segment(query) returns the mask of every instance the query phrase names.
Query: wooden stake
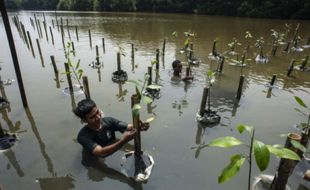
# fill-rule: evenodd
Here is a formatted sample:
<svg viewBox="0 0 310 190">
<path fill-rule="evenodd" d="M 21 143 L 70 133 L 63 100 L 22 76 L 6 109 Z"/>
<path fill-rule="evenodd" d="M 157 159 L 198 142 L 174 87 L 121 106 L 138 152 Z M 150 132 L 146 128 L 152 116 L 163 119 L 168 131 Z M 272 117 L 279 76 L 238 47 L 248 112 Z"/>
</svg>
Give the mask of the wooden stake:
<svg viewBox="0 0 310 190">
<path fill-rule="evenodd" d="M 207 101 L 208 94 L 209 88 L 205 87 L 204 86 L 203 94 L 200 106 L 200 110 L 199 112 L 200 116 L 203 116 L 205 112 L 205 109 Z"/>
<path fill-rule="evenodd" d="M 142 153 L 141 148 L 141 139 L 140 126 L 139 124 L 140 120 L 139 113 L 134 114 L 134 111 L 132 115 L 133 119 L 133 126 L 137 131 L 134 138 L 134 144 L 135 150 L 134 155 L 135 153 L 135 158 L 141 158 Z M 140 103 L 140 100 L 138 95 L 135 94 L 131 96 L 131 108 L 135 107 L 133 106 Z"/>
<path fill-rule="evenodd" d="M 54 39 L 52 31 L 52 28 L 50 26 L 49 28 L 52 41 L 53 46 L 54 44 Z"/>
<path fill-rule="evenodd" d="M 193 60 L 193 45 L 194 44 L 190 43 L 190 49 L 189 56 L 189 60 Z"/>
<path fill-rule="evenodd" d="M 134 48 L 134 44 L 131 44 L 131 56 L 133 62 L 134 60 L 134 56 L 135 58 L 134 52 L 135 52 Z"/>
<path fill-rule="evenodd" d="M 92 48 L 92 43 L 91 32 L 92 31 L 88 30 L 89 36 L 90 48 Z"/>
<path fill-rule="evenodd" d="M 55 28 L 54 24 L 54 20 L 52 18 L 52 24 L 53 30 Z"/>
<path fill-rule="evenodd" d="M 283 51 L 285 52 L 289 52 L 289 47 L 291 42 L 287 42 L 287 46 L 286 47 Z"/>
<path fill-rule="evenodd" d="M 79 40 L 78 29 L 76 25 L 75 26 L 76 38 L 78 42 Z"/>
<path fill-rule="evenodd" d="M 99 54 L 98 44 L 97 46 L 96 44 L 96 64 L 99 65 L 100 65 Z"/>
<path fill-rule="evenodd" d="M 47 43 L 49 41 L 47 29 L 46 22 L 47 21 L 43 21 L 44 30 L 45 30 L 46 37 Z"/>
<path fill-rule="evenodd" d="M 83 76 L 82 78 L 83 80 L 83 84 L 85 96 L 87 99 L 91 99 L 89 87 L 88 83 L 88 79 L 87 76 Z"/>
<path fill-rule="evenodd" d="M 74 42 L 72 40 L 71 44 L 74 57 L 76 55 L 75 50 Z"/>
<path fill-rule="evenodd" d="M 26 32 L 23 24 L 21 22 L 22 31 L 24 38 L 25 41 L 28 49 L 30 49 L 30 48 L 27 38 Z"/>
<path fill-rule="evenodd" d="M 64 63 L 66 74 L 68 82 L 70 93 L 71 94 L 73 94 L 73 88 L 72 84 L 71 75 L 70 68 L 68 63 Z"/>
<path fill-rule="evenodd" d="M 276 79 L 276 76 L 278 76 L 274 74 L 270 83 L 271 86 L 273 86 Z"/>
<path fill-rule="evenodd" d="M 222 73 L 223 68 L 225 60 L 225 57 L 223 56 L 221 56 L 221 60 L 219 69 L 219 73 Z"/>
<path fill-rule="evenodd" d="M 158 72 L 159 68 L 159 53 L 160 53 L 158 48 L 157 50 L 156 48 L 156 69 Z"/>
<path fill-rule="evenodd" d="M 42 65 L 43 68 L 44 66 L 44 61 L 41 50 L 39 40 L 40 39 L 36 39 L 38 50 L 39 52 Z"/>
<path fill-rule="evenodd" d="M 276 50 L 277 52 L 278 45 L 273 45 L 272 52 L 271 51 L 272 56 L 275 56 L 276 54 Z"/>
<path fill-rule="evenodd" d="M 309 55 L 307 55 L 301 65 L 301 69 L 305 69 L 306 68 L 306 64 L 307 64 L 309 59 Z"/>
<path fill-rule="evenodd" d="M 105 53 L 105 39 L 103 37 L 102 40 L 103 53 Z"/>
<path fill-rule="evenodd" d="M 280 161 L 280 162 L 277 173 L 276 173 L 272 183 L 271 186 L 271 190 L 284 190 L 286 189 L 286 185 L 289 177 L 296 164 L 294 160 L 286 159 L 282 158 Z M 297 149 L 292 146 L 291 141 L 292 140 L 294 140 L 300 142 L 301 138 L 300 134 L 292 133 L 287 136 L 286 144 L 285 142 L 285 148 L 287 148 L 295 152 L 297 152 Z"/>
<path fill-rule="evenodd" d="M 58 70 L 55 60 L 54 56 L 50 56 L 52 64 L 54 71 L 55 75 L 58 75 Z"/>
<path fill-rule="evenodd" d="M 151 85 L 152 83 L 152 66 L 149 66 L 148 69 L 149 78 L 148 81 L 148 85 Z"/>
<path fill-rule="evenodd" d="M 19 88 L 23 104 L 23 105 L 25 108 L 29 106 L 28 105 L 25 92 L 21 74 L 18 60 L 16 51 L 13 37 L 12 32 L 10 26 L 9 20 L 6 9 L 4 1 L 0 1 L 0 9 L 4 25 L 7 36 L 13 62 L 16 75 Z"/>
<path fill-rule="evenodd" d="M 117 52 L 117 71 L 121 71 L 121 63 L 120 52 Z"/>
<path fill-rule="evenodd" d="M 31 37 L 29 31 L 27 31 L 28 40 L 30 45 L 31 50 L 33 55 L 34 58 L 35 56 L 35 54 L 34 49 L 32 43 Z"/>
<path fill-rule="evenodd" d="M 162 51 L 162 54 L 165 55 L 165 51 L 166 43 L 166 39 L 164 39 Z"/>
<path fill-rule="evenodd" d="M 242 74 L 240 77 L 239 84 L 237 92 L 237 98 L 236 96 L 237 100 L 240 100 L 242 93 L 242 89 L 244 80 L 244 76 Z"/>
<path fill-rule="evenodd" d="M 37 20 L 39 28 L 40 34 L 40 38 L 43 38 L 43 34 L 40 21 L 38 20 Z"/>
<path fill-rule="evenodd" d="M 69 23 L 67 18 L 66 20 L 67 28 L 68 36 L 71 42 L 71 37 L 69 27 Z"/>
<path fill-rule="evenodd" d="M 287 76 L 288 77 L 290 77 L 292 71 L 294 70 L 294 66 L 296 61 L 293 59 L 292 60 L 288 69 Z"/>
</svg>

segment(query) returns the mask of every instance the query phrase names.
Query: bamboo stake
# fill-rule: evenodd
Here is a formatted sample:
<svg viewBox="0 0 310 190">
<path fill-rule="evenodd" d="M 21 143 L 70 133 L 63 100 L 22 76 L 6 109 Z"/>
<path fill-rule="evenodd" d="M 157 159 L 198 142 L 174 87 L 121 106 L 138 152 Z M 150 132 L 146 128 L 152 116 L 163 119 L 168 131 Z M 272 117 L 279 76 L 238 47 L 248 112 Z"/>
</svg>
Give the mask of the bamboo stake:
<svg viewBox="0 0 310 190">
<path fill-rule="evenodd" d="M 67 28 L 68 36 L 71 42 L 71 37 L 69 27 L 69 23 L 67 18 L 66 20 Z"/>
<path fill-rule="evenodd" d="M 306 64 L 307 64 L 309 59 L 309 55 L 307 55 L 301 65 L 301 69 L 305 69 L 306 68 Z"/>
<path fill-rule="evenodd" d="M 140 120 L 139 113 L 134 114 L 134 111 L 132 115 L 133 119 L 133 126 L 137 131 L 134 138 L 134 144 L 135 150 L 134 155 L 135 153 L 135 158 L 141 158 L 142 153 L 141 148 L 141 136 L 139 122 Z M 131 96 L 131 108 L 135 107 L 133 106 L 140 103 L 140 100 L 138 95 L 135 94 Z"/>
<path fill-rule="evenodd" d="M 225 60 L 225 57 L 223 56 L 222 55 L 219 69 L 219 73 L 222 73 L 223 68 Z"/>
<path fill-rule="evenodd" d="M 204 87 L 203 94 L 200 106 L 200 110 L 199 113 L 201 117 L 204 115 L 205 111 L 205 109 L 207 101 L 209 88 L 208 87 Z"/>
<path fill-rule="evenodd" d="M 160 53 L 158 48 L 157 50 L 156 48 L 156 69 L 158 72 L 159 68 L 159 53 Z"/>
<path fill-rule="evenodd" d="M 117 71 L 121 71 L 121 63 L 120 52 L 117 52 Z"/>
<path fill-rule="evenodd" d="M 103 52 L 104 54 L 106 50 L 105 49 L 105 40 L 106 39 L 102 38 L 102 44 L 103 48 Z"/>
<path fill-rule="evenodd" d="M 21 74 L 18 60 L 16 51 L 13 37 L 12 32 L 10 26 L 9 20 L 6 9 L 4 1 L 0 1 L 0 9 L 4 25 L 7 36 L 13 62 L 16 75 L 19 88 L 23 104 L 23 105 L 25 108 L 29 106 L 28 105 L 24 88 Z"/>
<path fill-rule="evenodd" d="M 99 65 L 100 65 L 99 54 L 98 44 L 97 46 L 96 44 L 96 64 Z"/>
<path fill-rule="evenodd" d="M 73 88 L 72 84 L 71 75 L 70 68 L 68 63 L 64 63 L 65 67 L 66 74 L 68 82 L 70 93 L 71 94 L 73 94 Z"/>
<path fill-rule="evenodd" d="M 288 77 L 290 77 L 291 73 L 294 69 L 295 61 L 293 58 L 288 69 L 287 76 Z"/>
<path fill-rule="evenodd" d="M 52 18 L 52 24 L 53 30 L 55 28 L 54 21 Z"/>
<path fill-rule="evenodd" d="M 42 54 L 40 45 L 39 40 L 40 39 L 36 39 L 38 50 L 39 52 L 42 65 L 43 68 L 44 66 L 44 60 Z"/>
<path fill-rule="evenodd" d="M 278 76 L 274 74 L 270 83 L 271 86 L 273 86 L 276 79 L 276 76 Z"/>
<path fill-rule="evenodd" d="M 34 49 L 32 43 L 31 37 L 29 31 L 27 31 L 28 40 L 30 45 L 31 50 L 33 55 L 34 58 L 35 56 L 35 54 Z"/>
<path fill-rule="evenodd" d="M 83 80 L 83 84 L 85 96 L 87 99 L 91 99 L 89 87 L 88 83 L 88 79 L 87 76 L 83 76 L 82 78 Z"/>
<path fill-rule="evenodd" d="M 47 29 L 46 21 L 43 21 L 44 30 L 45 30 L 46 37 L 47 43 L 49 41 Z"/>
<path fill-rule="evenodd" d="M 271 185 L 271 189 L 274 190 L 285 190 L 287 182 L 292 170 L 293 170 L 295 166 L 295 161 L 293 160 L 281 158 L 279 165 L 278 170 L 275 175 L 275 176 Z M 301 138 L 300 134 L 292 133 L 287 136 L 285 147 L 295 152 L 297 152 L 297 149 L 292 146 L 291 141 L 292 140 L 294 140 L 300 142 Z"/>
<path fill-rule="evenodd" d="M 55 75 L 58 75 L 59 71 L 58 73 L 58 69 L 55 61 L 55 59 L 53 55 L 51 56 L 50 56 L 52 64 L 54 71 Z"/>
<path fill-rule="evenodd" d="M 92 50 L 92 43 L 91 32 L 92 31 L 88 30 L 89 37 L 90 47 Z"/>
<path fill-rule="evenodd" d="M 43 38 L 43 34 L 40 21 L 38 20 L 37 20 L 40 32 L 40 38 Z"/>
<path fill-rule="evenodd" d="M 152 66 L 149 66 L 148 69 L 149 78 L 148 81 L 148 85 L 151 85 L 152 83 Z"/>
<path fill-rule="evenodd" d="M 162 54 L 165 55 L 165 51 L 166 43 L 166 39 L 164 39 L 162 51 Z"/>
<path fill-rule="evenodd" d="M 30 49 L 29 43 L 28 42 L 26 33 L 24 25 L 21 23 L 22 31 L 24 39 L 26 43 L 28 49 Z"/>
<path fill-rule="evenodd" d="M 135 52 L 134 48 L 134 44 L 132 42 L 131 47 L 131 58 L 133 62 L 134 60 L 134 56 L 135 58 L 134 52 Z"/>
<path fill-rule="evenodd" d="M 76 25 L 75 26 L 76 38 L 78 42 L 79 40 L 78 29 Z"/>
<path fill-rule="evenodd" d="M 51 36 L 52 43 L 54 46 L 54 39 L 52 29 L 50 26 L 49 28 Z"/>
<path fill-rule="evenodd" d="M 242 89 L 244 80 L 244 76 L 242 74 L 240 77 L 239 84 L 237 92 L 237 98 L 236 96 L 237 100 L 240 100 L 242 93 Z"/>
</svg>

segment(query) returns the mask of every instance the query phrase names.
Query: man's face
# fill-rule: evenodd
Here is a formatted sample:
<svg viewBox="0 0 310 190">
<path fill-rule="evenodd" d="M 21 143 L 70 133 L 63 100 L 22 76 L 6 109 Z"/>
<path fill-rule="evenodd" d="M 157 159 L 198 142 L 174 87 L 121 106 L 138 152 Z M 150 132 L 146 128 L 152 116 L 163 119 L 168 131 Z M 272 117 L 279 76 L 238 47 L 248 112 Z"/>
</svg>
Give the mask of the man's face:
<svg viewBox="0 0 310 190">
<path fill-rule="evenodd" d="M 92 111 L 85 116 L 85 121 L 90 125 L 96 127 L 100 127 L 100 123 L 102 116 L 102 111 L 96 107 L 95 107 L 91 110 Z"/>
<path fill-rule="evenodd" d="M 182 72 L 182 64 L 178 64 L 174 69 L 174 71 L 179 73 Z"/>
</svg>

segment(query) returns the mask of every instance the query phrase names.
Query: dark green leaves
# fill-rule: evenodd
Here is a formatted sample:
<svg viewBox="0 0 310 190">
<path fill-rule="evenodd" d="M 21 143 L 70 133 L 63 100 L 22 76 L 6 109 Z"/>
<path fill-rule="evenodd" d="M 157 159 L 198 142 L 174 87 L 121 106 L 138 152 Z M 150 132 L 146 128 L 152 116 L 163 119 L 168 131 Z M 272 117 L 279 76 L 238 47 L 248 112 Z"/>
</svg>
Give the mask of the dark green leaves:
<svg viewBox="0 0 310 190">
<path fill-rule="evenodd" d="M 230 162 L 229 165 L 224 168 L 221 174 L 218 178 L 218 183 L 223 183 L 228 180 L 234 176 L 239 172 L 240 168 L 243 164 L 245 160 L 245 157 L 242 155 L 236 154 L 238 155 L 234 155 L 230 158 Z"/>
<path fill-rule="evenodd" d="M 243 133 L 245 130 L 249 132 L 251 135 L 253 131 L 253 127 L 251 126 L 243 125 L 239 125 L 238 124 L 237 129 L 239 132 L 239 133 Z"/>
<path fill-rule="evenodd" d="M 296 160 L 300 160 L 300 157 L 294 152 L 289 149 L 285 148 L 277 148 L 270 145 L 266 145 L 269 151 L 278 157 L 287 159 Z"/>
<path fill-rule="evenodd" d="M 257 164 L 260 170 L 260 171 L 264 171 L 268 166 L 269 165 L 270 153 L 266 145 L 262 142 L 255 140 L 254 141 L 253 146 L 255 158 Z"/>
<path fill-rule="evenodd" d="M 299 105 L 305 108 L 308 108 L 306 104 L 304 103 L 302 99 L 297 96 L 294 96 L 295 99 Z"/>
</svg>

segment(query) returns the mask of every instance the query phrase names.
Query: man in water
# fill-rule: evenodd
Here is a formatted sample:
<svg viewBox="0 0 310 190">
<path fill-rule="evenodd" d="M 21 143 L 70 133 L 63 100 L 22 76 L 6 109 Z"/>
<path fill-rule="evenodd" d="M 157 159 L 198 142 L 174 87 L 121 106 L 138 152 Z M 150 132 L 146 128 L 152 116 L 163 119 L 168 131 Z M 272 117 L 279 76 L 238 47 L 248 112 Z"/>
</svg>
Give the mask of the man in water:
<svg viewBox="0 0 310 190">
<path fill-rule="evenodd" d="M 85 150 L 93 155 L 103 157 L 109 156 L 118 150 L 124 145 L 128 142 L 133 139 L 137 131 L 132 124 L 128 124 L 111 117 L 104 117 L 102 111 L 98 108 L 93 100 L 89 99 L 85 99 L 80 101 L 74 111 L 75 115 L 81 119 L 86 124 L 79 132 L 77 137 L 77 141 L 82 145 Z M 147 130 L 149 128 L 149 124 L 140 122 L 140 130 L 143 131 Z M 117 131 L 123 133 L 121 140 L 115 138 L 115 132 Z"/>
<path fill-rule="evenodd" d="M 186 76 L 182 78 L 181 74 L 182 70 L 182 64 L 180 60 L 176 60 L 172 62 L 173 74 L 172 78 L 170 79 L 173 81 L 178 81 L 182 80 L 184 81 L 193 80 L 193 76 L 191 75 Z"/>
</svg>

